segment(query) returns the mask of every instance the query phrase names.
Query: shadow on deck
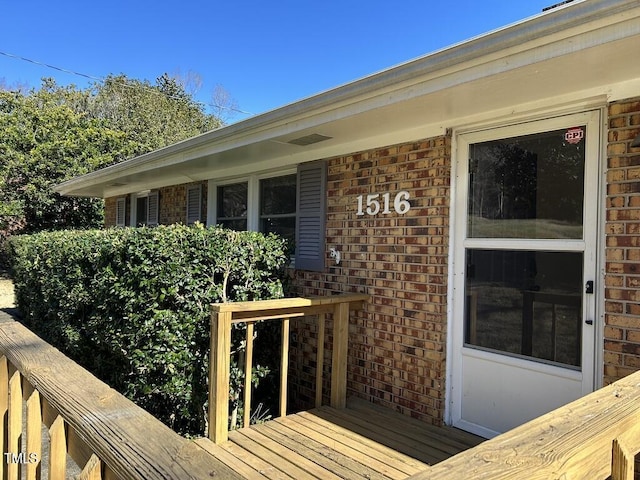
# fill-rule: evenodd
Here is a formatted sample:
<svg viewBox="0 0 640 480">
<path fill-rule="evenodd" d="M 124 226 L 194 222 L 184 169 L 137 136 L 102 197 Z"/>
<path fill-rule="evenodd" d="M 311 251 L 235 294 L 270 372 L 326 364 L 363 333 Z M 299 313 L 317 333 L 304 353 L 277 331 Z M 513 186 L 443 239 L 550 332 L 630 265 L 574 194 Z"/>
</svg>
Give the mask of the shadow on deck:
<svg viewBox="0 0 640 480">
<path fill-rule="evenodd" d="M 362 400 L 352 399 L 344 410 L 326 406 L 276 419 L 272 421 L 230 432 L 228 441 L 217 446 L 205 438 L 195 442 L 217 459 L 247 479 L 261 478 L 284 479 L 404 479 L 414 474 L 428 470 L 429 466 L 444 460 L 482 442 L 483 438 L 449 427 L 435 427 Z"/>
</svg>

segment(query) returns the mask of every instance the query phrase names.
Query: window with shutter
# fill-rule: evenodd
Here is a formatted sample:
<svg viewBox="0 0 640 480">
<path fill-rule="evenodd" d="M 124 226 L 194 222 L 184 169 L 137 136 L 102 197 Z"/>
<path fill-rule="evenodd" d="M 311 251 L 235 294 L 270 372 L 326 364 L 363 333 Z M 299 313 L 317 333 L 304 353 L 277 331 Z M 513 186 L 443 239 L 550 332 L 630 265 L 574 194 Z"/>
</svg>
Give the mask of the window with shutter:
<svg viewBox="0 0 640 480">
<path fill-rule="evenodd" d="M 325 261 L 325 236 L 326 194 L 326 166 L 324 161 L 320 161 L 302 164 L 298 166 L 298 182 L 296 236 L 296 252 L 295 265 L 297 269 L 317 271 L 324 271 Z"/>
<path fill-rule="evenodd" d="M 195 185 L 187 188 L 187 197 L 186 201 L 187 203 L 186 207 L 187 217 L 186 219 L 187 225 L 192 225 L 197 222 L 201 221 L 202 191 L 202 185 Z"/>
<path fill-rule="evenodd" d="M 117 227 L 125 227 L 126 223 L 126 198 L 118 198 L 116 201 L 116 223 L 115 221 Z"/>
</svg>

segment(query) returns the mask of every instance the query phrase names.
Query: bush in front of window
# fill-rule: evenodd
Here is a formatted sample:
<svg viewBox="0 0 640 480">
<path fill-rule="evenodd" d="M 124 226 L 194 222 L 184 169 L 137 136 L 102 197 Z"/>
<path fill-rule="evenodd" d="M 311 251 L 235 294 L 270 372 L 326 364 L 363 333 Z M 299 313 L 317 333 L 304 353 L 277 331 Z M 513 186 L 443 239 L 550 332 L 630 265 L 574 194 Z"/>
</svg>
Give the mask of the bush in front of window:
<svg viewBox="0 0 640 480">
<path fill-rule="evenodd" d="M 50 232 L 11 238 L 11 253 L 17 305 L 23 315 L 23 322 L 40 336 L 180 433 L 196 435 L 205 433 L 208 365 L 210 302 L 268 299 L 282 297 L 289 256 L 285 242 L 279 237 L 252 232 L 235 232 L 219 228 L 188 227 L 175 225 L 166 227 Z M 265 375 L 266 369 L 256 370 L 256 377 Z M 264 362 L 265 358 L 256 358 L 256 363 Z"/>
</svg>

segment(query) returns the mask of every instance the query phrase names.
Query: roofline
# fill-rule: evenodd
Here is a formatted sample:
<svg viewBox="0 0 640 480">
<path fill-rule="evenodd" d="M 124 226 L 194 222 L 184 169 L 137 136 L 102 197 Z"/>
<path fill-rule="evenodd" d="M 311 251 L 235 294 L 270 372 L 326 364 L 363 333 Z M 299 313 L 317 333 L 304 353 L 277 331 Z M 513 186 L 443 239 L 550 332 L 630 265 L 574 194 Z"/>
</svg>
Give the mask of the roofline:
<svg viewBox="0 0 640 480">
<path fill-rule="evenodd" d="M 297 121 L 340 103 L 354 103 L 360 98 L 369 96 L 387 88 L 475 59 L 482 57 L 589 22 L 596 21 L 637 7 L 637 0 L 579 0 L 553 8 L 517 22 L 455 44 L 406 62 L 252 117 L 190 138 L 108 167 L 68 180 L 54 187 L 55 192 L 66 194 L 79 187 L 87 187 L 109 179 L 134 167 L 142 167 L 173 155 L 213 143 L 219 143 L 269 128 L 277 128 L 279 123 Z"/>
</svg>

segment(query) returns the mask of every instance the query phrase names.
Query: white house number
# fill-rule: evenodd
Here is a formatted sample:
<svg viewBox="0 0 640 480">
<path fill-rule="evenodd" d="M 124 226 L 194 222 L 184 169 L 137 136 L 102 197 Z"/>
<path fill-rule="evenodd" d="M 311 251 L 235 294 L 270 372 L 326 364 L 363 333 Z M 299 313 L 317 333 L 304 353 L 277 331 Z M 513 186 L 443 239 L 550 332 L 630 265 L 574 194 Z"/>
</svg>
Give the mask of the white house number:
<svg viewBox="0 0 640 480">
<path fill-rule="evenodd" d="M 379 214 L 391 214 L 391 193 L 387 193 L 380 194 L 379 193 L 364 195 L 359 195 L 357 198 L 358 205 L 357 216 L 363 216 L 366 214 L 372 216 Z M 403 215 L 409 211 L 411 207 L 409 202 L 410 194 L 406 191 L 400 191 L 395 196 L 393 200 L 393 208 L 397 214 Z"/>
</svg>

